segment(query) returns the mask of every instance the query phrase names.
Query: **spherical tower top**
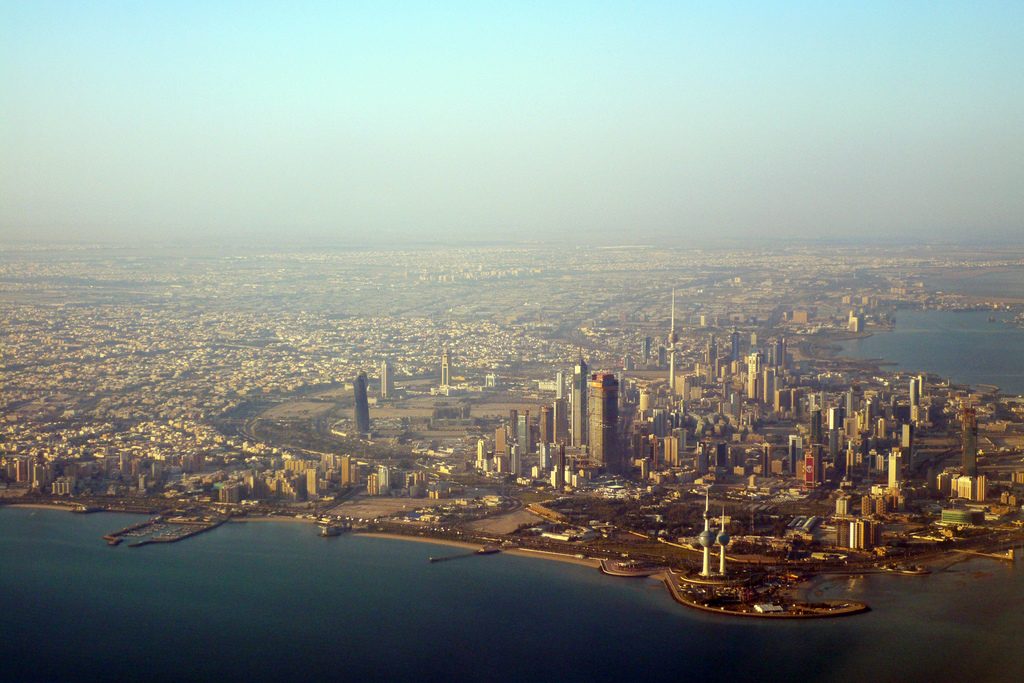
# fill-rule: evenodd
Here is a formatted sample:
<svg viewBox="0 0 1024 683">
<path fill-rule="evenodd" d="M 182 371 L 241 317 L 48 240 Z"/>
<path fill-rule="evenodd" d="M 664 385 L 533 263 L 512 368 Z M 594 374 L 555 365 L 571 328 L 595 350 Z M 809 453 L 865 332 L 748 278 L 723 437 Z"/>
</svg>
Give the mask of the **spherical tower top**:
<svg viewBox="0 0 1024 683">
<path fill-rule="evenodd" d="M 698 537 L 699 542 L 703 547 L 708 548 L 713 547 L 715 540 L 715 536 L 713 532 L 707 529 L 706 529 L 700 533 Z"/>
<path fill-rule="evenodd" d="M 726 531 L 722 529 L 717 536 L 717 543 L 722 546 L 726 546 L 730 541 L 730 537 Z"/>
</svg>

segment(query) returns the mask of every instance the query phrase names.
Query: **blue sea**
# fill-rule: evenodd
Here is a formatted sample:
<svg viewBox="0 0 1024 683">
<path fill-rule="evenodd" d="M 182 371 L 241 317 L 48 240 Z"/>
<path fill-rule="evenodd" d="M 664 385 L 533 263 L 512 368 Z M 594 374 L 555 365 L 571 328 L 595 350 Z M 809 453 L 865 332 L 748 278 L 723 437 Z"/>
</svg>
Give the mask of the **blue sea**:
<svg viewBox="0 0 1024 683">
<path fill-rule="evenodd" d="M 869 614 L 831 620 L 769 622 L 712 616 L 676 605 L 656 580 L 612 578 L 586 567 L 502 554 L 428 565 L 427 556 L 459 551 L 435 545 L 355 536 L 318 538 L 311 526 L 285 523 L 232 523 L 175 545 L 108 548 L 99 537 L 138 518 L 113 514 L 76 515 L 61 511 L 0 507 L 0 681 L 234 681 L 336 680 L 347 681 L 676 681 L 684 679 L 746 681 L 897 681 L 936 680 L 1007 681 L 1024 679 L 1019 637 L 1024 630 L 1024 583 L 1020 566 L 976 559 L 931 577 L 876 576 L 820 581 L 811 593 L 818 597 L 851 596 L 871 603 Z"/>
<path fill-rule="evenodd" d="M 1000 387 L 1004 393 L 1024 394 L 1024 329 L 1003 321 L 1007 316 L 986 311 L 901 310 L 895 314 L 896 325 L 892 331 L 879 331 L 869 337 L 843 342 L 841 354 L 860 359 L 882 359 L 893 362 L 899 369 L 912 372 L 929 372 L 962 384 L 992 384 Z M 988 321 L 993 314 L 998 318 L 995 322 Z"/>
</svg>

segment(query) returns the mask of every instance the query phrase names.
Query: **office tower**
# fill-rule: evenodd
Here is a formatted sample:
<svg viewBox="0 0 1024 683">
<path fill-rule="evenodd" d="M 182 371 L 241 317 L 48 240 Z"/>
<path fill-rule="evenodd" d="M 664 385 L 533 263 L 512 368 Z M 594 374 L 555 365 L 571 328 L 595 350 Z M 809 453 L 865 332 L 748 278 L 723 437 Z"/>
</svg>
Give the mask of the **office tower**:
<svg viewBox="0 0 1024 683">
<path fill-rule="evenodd" d="M 901 448 L 911 450 L 913 449 L 913 425 L 909 424 L 903 424 L 901 431 Z"/>
<path fill-rule="evenodd" d="M 857 452 L 852 441 L 847 444 L 847 447 L 845 457 L 845 465 L 844 474 L 848 479 L 850 475 L 855 469 L 857 464 Z"/>
<path fill-rule="evenodd" d="M 570 443 L 569 428 L 568 405 L 564 398 L 555 400 L 552 405 L 553 417 L 553 433 L 551 443 Z"/>
<path fill-rule="evenodd" d="M 734 362 L 740 360 L 741 353 L 740 346 L 740 333 L 734 328 L 730 336 L 730 360 Z"/>
<path fill-rule="evenodd" d="M 962 441 L 962 461 L 961 474 L 973 477 L 977 475 L 978 424 L 975 407 L 963 406 L 961 413 Z"/>
<path fill-rule="evenodd" d="M 845 417 L 852 417 L 856 411 L 854 390 L 851 386 L 846 393 L 845 412 Z"/>
<path fill-rule="evenodd" d="M 811 411 L 810 422 L 810 441 L 811 445 L 818 445 L 823 443 L 824 439 L 822 412 L 820 408 L 816 408 Z"/>
<path fill-rule="evenodd" d="M 839 429 L 842 424 L 843 417 L 842 409 L 838 407 L 830 407 L 828 410 L 828 429 L 831 430 Z"/>
<path fill-rule="evenodd" d="M 485 465 L 487 458 L 486 441 L 483 439 L 478 439 L 477 444 L 477 451 L 476 466 L 482 469 Z"/>
<path fill-rule="evenodd" d="M 665 464 L 670 467 L 678 467 L 681 465 L 680 460 L 680 439 L 674 436 L 667 436 L 662 440 L 663 446 L 663 456 Z"/>
<path fill-rule="evenodd" d="M 341 457 L 340 469 L 341 483 L 343 485 L 355 485 L 357 479 L 355 467 L 352 457 L 348 455 L 345 455 Z"/>
<path fill-rule="evenodd" d="M 587 404 L 588 398 L 588 366 L 581 356 L 575 367 L 571 389 L 572 427 L 572 445 L 577 447 L 587 445 L 588 433 L 588 408 Z"/>
<path fill-rule="evenodd" d="M 364 434 L 370 432 L 370 420 L 367 390 L 367 375 L 362 371 L 356 378 L 354 382 L 354 394 L 355 402 L 354 413 L 356 428 L 359 433 Z"/>
<path fill-rule="evenodd" d="M 785 337 L 780 337 L 776 339 L 774 346 L 775 351 L 774 354 L 774 363 L 777 368 L 785 368 L 786 366 L 787 346 Z"/>
<path fill-rule="evenodd" d="M 771 472 L 771 446 L 767 442 L 762 445 L 760 461 L 761 469 L 761 476 L 769 476 Z"/>
<path fill-rule="evenodd" d="M 509 460 L 509 472 L 512 476 L 517 477 L 522 473 L 522 447 L 517 444 L 511 445 Z"/>
<path fill-rule="evenodd" d="M 446 387 L 450 386 L 450 354 L 448 349 L 446 346 L 442 354 L 441 363 L 441 387 Z"/>
<path fill-rule="evenodd" d="M 505 426 L 499 426 L 495 432 L 495 456 L 504 456 L 507 452 L 507 447 L 506 442 L 507 438 Z"/>
<path fill-rule="evenodd" d="M 618 382 L 613 373 L 593 373 L 589 384 L 590 392 L 589 438 L 588 443 L 592 460 L 606 471 L 616 473 L 621 469 L 621 455 L 618 442 Z"/>
<path fill-rule="evenodd" d="M 389 360 L 386 359 L 382 361 L 380 371 L 380 397 L 383 399 L 388 399 L 393 397 L 394 391 L 392 367 Z"/>
<path fill-rule="evenodd" d="M 643 413 L 649 412 L 651 407 L 651 396 L 650 392 L 646 387 L 640 391 L 638 410 Z"/>
<path fill-rule="evenodd" d="M 650 336 L 646 336 L 642 343 L 642 354 L 645 364 L 649 363 L 651 357 L 652 349 L 652 339 Z"/>
<path fill-rule="evenodd" d="M 821 464 L 821 446 L 812 444 L 806 451 L 804 457 L 804 478 L 803 482 L 804 488 L 812 488 L 818 485 L 821 480 L 820 474 Z"/>
<path fill-rule="evenodd" d="M 391 469 L 384 465 L 379 465 L 377 469 L 377 479 L 379 487 L 382 492 L 388 491 L 392 488 L 391 473 Z"/>
<path fill-rule="evenodd" d="M 555 399 L 564 399 L 564 390 L 565 380 L 564 371 L 560 370 L 556 372 L 555 389 Z"/>
<path fill-rule="evenodd" d="M 902 472 L 903 458 L 900 450 L 894 449 L 890 454 L 888 461 L 888 485 L 889 489 L 898 489 L 902 480 Z"/>
<path fill-rule="evenodd" d="M 776 389 L 776 372 L 775 368 L 764 368 L 762 374 L 760 390 L 762 402 L 769 405 L 773 403 Z"/>
<path fill-rule="evenodd" d="M 799 465 L 802 461 L 803 453 L 803 440 L 801 436 L 797 435 L 790 435 L 789 438 L 787 454 L 788 471 L 795 476 L 798 474 Z"/>
<path fill-rule="evenodd" d="M 532 449 L 530 428 L 529 411 L 527 411 L 522 415 L 518 415 L 515 431 L 516 435 L 516 442 L 524 453 L 530 453 Z"/>
<path fill-rule="evenodd" d="M 555 462 L 555 467 L 554 486 L 556 490 L 561 491 L 565 485 L 565 472 L 566 464 L 565 443 L 559 445 L 556 455 Z"/>
<path fill-rule="evenodd" d="M 759 396 L 758 387 L 759 389 L 759 375 L 761 371 L 761 363 L 762 357 L 759 351 L 751 354 L 747 358 L 747 398 L 750 400 L 758 400 Z"/>
<path fill-rule="evenodd" d="M 544 442 L 538 444 L 538 469 L 542 475 L 548 472 L 552 467 L 552 444 Z"/>
<path fill-rule="evenodd" d="M 370 473 L 367 477 L 367 494 L 373 496 L 381 495 L 381 489 L 379 485 L 378 477 L 378 473 Z"/>
<path fill-rule="evenodd" d="M 549 405 L 545 405 L 540 408 L 539 427 L 539 440 L 541 444 L 549 444 L 554 442 L 554 424 L 553 407 Z"/>
<path fill-rule="evenodd" d="M 717 358 L 718 354 L 718 349 L 716 340 L 714 335 L 711 335 L 706 345 L 704 357 L 705 364 L 711 366 Z"/>
<path fill-rule="evenodd" d="M 675 291 L 673 288 L 671 298 L 671 306 L 670 329 L 668 337 L 669 371 L 668 385 L 670 394 L 674 396 L 676 392 L 675 361 L 675 346 L 677 342 L 677 338 L 674 321 L 675 301 Z"/>
<path fill-rule="evenodd" d="M 923 382 L 923 377 L 919 376 L 911 378 L 909 386 L 909 398 L 911 409 L 920 406 L 920 401 L 922 396 Z"/>
</svg>

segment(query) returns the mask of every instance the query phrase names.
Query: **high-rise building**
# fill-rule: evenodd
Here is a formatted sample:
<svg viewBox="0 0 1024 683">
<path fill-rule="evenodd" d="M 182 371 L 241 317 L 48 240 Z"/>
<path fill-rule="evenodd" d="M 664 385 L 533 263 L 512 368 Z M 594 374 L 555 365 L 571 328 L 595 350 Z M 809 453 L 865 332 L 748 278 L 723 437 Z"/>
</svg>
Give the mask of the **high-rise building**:
<svg viewBox="0 0 1024 683">
<path fill-rule="evenodd" d="M 673 288 L 671 298 L 671 306 L 670 329 L 668 337 L 669 372 L 668 383 L 670 394 L 674 396 L 676 392 L 675 347 L 678 339 L 675 329 L 674 317 L 675 305 L 675 291 Z"/>
<path fill-rule="evenodd" d="M 589 403 L 590 407 L 588 444 L 592 460 L 601 467 L 610 472 L 618 472 L 621 468 L 621 457 L 618 434 L 618 397 L 619 383 L 613 373 L 593 373 L 589 384 L 590 392 Z"/>
<path fill-rule="evenodd" d="M 574 369 L 571 392 L 572 426 L 572 445 L 577 447 L 587 445 L 588 435 L 588 366 L 581 356 Z"/>
<path fill-rule="evenodd" d="M 973 477 L 977 475 L 978 429 L 976 410 L 970 406 L 964 406 L 961 411 L 962 451 L 962 463 L 961 470 L 962 474 Z"/>
<path fill-rule="evenodd" d="M 555 459 L 553 485 L 558 492 L 565 488 L 565 473 L 566 463 L 565 444 L 561 443 L 558 448 Z"/>
<path fill-rule="evenodd" d="M 824 434 L 822 414 L 821 408 L 815 408 L 811 411 L 810 418 L 810 439 L 811 445 L 818 445 L 824 443 Z"/>
<path fill-rule="evenodd" d="M 370 432 L 370 420 L 367 389 L 368 382 L 366 373 L 362 372 L 356 377 L 353 385 L 355 402 L 354 413 L 356 428 L 359 433 L 364 434 Z"/>
<path fill-rule="evenodd" d="M 554 442 L 554 420 L 553 407 L 549 405 L 545 405 L 540 407 L 539 426 L 539 440 L 541 444 L 549 444 Z"/>
<path fill-rule="evenodd" d="M 754 352 L 747 356 L 747 398 L 750 400 L 757 400 L 760 398 L 759 393 L 761 365 L 762 356 L 760 352 Z"/>
<path fill-rule="evenodd" d="M 519 444 L 515 444 L 510 447 L 509 462 L 509 472 L 512 476 L 517 477 L 522 473 L 522 448 Z"/>
<path fill-rule="evenodd" d="M 564 372 L 560 370 L 556 372 L 555 389 L 555 399 L 563 399 L 564 397 L 565 379 Z"/>
<path fill-rule="evenodd" d="M 552 405 L 554 430 L 552 438 L 552 443 L 559 443 L 563 444 L 572 442 L 569 433 L 569 427 L 568 406 L 566 400 L 563 398 L 554 400 Z"/>
<path fill-rule="evenodd" d="M 888 485 L 889 489 L 895 490 L 900 488 L 900 484 L 902 480 L 902 474 L 903 458 L 900 450 L 894 449 L 890 454 L 888 461 Z"/>
<path fill-rule="evenodd" d="M 380 373 L 380 398 L 385 399 L 392 398 L 394 393 L 393 374 L 391 363 L 388 359 L 384 359 L 381 364 Z"/>
<path fill-rule="evenodd" d="M 345 455 L 341 457 L 340 469 L 341 485 L 356 485 L 358 479 L 357 466 L 352 457 L 353 456 Z"/>
<path fill-rule="evenodd" d="M 789 472 L 795 476 L 798 474 L 798 469 L 803 459 L 803 438 L 798 435 L 790 435 L 788 445 L 787 458 L 788 468 Z"/>
<path fill-rule="evenodd" d="M 741 355 L 740 340 L 740 333 L 734 328 L 730 336 L 730 360 L 735 362 L 740 360 Z"/>
<path fill-rule="evenodd" d="M 442 353 L 441 364 L 441 387 L 446 387 L 450 386 L 450 354 L 448 349 L 446 346 Z"/>
</svg>

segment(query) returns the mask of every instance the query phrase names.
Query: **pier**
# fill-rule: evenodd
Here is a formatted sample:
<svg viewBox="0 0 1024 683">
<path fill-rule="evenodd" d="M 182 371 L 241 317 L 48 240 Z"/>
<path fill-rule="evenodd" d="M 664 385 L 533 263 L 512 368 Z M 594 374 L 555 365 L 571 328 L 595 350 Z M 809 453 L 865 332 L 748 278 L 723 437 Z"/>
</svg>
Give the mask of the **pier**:
<svg viewBox="0 0 1024 683">
<path fill-rule="evenodd" d="M 494 546 L 485 546 L 477 550 L 445 556 L 432 556 L 428 558 L 428 563 L 436 563 L 460 559 L 474 556 L 494 554 L 500 552 L 500 549 Z"/>
</svg>

